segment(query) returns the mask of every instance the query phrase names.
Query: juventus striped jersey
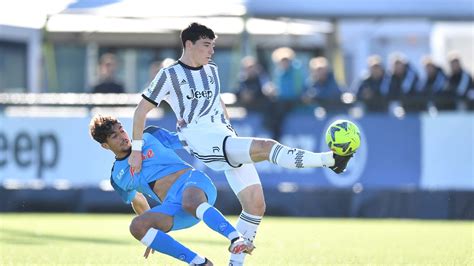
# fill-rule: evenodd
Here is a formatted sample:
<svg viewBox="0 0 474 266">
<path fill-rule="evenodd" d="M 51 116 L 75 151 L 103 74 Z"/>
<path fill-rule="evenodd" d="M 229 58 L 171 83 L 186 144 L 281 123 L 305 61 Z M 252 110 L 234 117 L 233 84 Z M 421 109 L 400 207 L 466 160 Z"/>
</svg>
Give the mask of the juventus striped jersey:
<svg viewBox="0 0 474 266">
<path fill-rule="evenodd" d="M 224 114 L 220 99 L 220 84 L 217 67 L 212 61 L 200 67 L 191 67 L 178 60 L 176 63 L 166 68 L 161 69 L 148 87 L 144 91 L 142 95 L 145 99 L 157 106 L 164 100 L 170 105 L 176 116 L 179 121 L 184 121 L 187 125 L 192 122 L 196 123 L 200 120 L 203 121 L 221 121 L 225 124 Z"/>
</svg>

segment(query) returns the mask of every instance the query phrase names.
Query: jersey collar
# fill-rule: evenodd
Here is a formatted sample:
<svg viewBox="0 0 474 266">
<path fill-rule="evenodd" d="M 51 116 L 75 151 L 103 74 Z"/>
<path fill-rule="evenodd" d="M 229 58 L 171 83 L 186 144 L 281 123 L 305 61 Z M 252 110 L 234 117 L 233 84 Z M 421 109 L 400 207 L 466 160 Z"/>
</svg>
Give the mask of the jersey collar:
<svg viewBox="0 0 474 266">
<path fill-rule="evenodd" d="M 199 70 L 203 68 L 203 66 L 196 67 L 192 67 L 188 65 L 187 65 L 181 61 L 179 59 L 178 62 L 182 67 L 192 70 Z"/>
<path fill-rule="evenodd" d="M 118 161 L 122 161 L 129 157 L 132 151 L 132 149 L 130 148 L 126 155 L 127 156 L 125 156 L 121 158 L 116 158 L 118 157 L 115 158 L 117 162 Z"/>
</svg>

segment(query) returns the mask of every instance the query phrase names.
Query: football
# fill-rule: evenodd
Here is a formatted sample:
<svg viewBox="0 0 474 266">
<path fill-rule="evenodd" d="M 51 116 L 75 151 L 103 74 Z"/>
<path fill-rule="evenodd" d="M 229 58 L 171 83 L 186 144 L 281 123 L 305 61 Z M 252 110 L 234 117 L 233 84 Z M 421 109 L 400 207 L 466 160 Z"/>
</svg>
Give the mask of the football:
<svg viewBox="0 0 474 266">
<path fill-rule="evenodd" d="M 349 155 L 355 152 L 359 148 L 360 144 L 360 133 L 358 127 L 352 122 L 348 120 L 336 120 L 329 126 L 326 132 L 326 142 L 328 146 L 334 153 L 338 155 L 345 156 Z"/>
</svg>

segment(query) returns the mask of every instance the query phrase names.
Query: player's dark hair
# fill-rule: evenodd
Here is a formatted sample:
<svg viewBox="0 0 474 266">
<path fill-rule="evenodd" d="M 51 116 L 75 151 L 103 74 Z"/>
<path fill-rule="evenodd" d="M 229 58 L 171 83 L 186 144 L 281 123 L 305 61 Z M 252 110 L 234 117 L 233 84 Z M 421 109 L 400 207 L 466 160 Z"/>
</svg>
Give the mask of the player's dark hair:
<svg viewBox="0 0 474 266">
<path fill-rule="evenodd" d="M 106 142 L 107 137 L 111 135 L 113 132 L 113 128 L 115 124 L 121 123 L 115 118 L 110 116 L 106 116 L 96 115 L 91 120 L 89 127 L 90 134 L 93 139 L 102 144 Z"/>
<path fill-rule="evenodd" d="M 195 22 L 193 23 L 192 23 L 186 28 L 181 31 L 181 35 L 180 35 L 183 47 L 184 49 L 186 41 L 190 41 L 194 44 L 197 40 L 205 38 L 209 38 L 209 39 L 213 40 L 217 37 L 216 36 L 212 29 L 209 28 L 201 24 Z"/>
</svg>

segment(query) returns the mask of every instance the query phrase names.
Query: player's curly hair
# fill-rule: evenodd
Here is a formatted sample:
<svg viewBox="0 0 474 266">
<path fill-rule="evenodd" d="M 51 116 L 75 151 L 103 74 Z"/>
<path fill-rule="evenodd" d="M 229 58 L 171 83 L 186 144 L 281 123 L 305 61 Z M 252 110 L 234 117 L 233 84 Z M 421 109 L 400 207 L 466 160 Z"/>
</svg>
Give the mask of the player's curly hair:
<svg viewBox="0 0 474 266">
<path fill-rule="evenodd" d="M 111 135 L 113 132 L 113 126 L 116 124 L 120 123 L 117 119 L 111 116 L 109 116 L 95 115 L 91 120 L 89 126 L 89 131 L 92 138 L 96 141 L 102 144 L 106 142 L 107 137 Z"/>
<path fill-rule="evenodd" d="M 183 47 L 184 49 L 186 41 L 190 40 L 193 44 L 198 40 L 204 38 L 208 38 L 212 40 L 214 40 L 217 36 L 212 29 L 209 28 L 204 25 L 195 22 L 193 23 L 192 23 L 187 27 L 181 31 L 181 39 Z"/>
</svg>

